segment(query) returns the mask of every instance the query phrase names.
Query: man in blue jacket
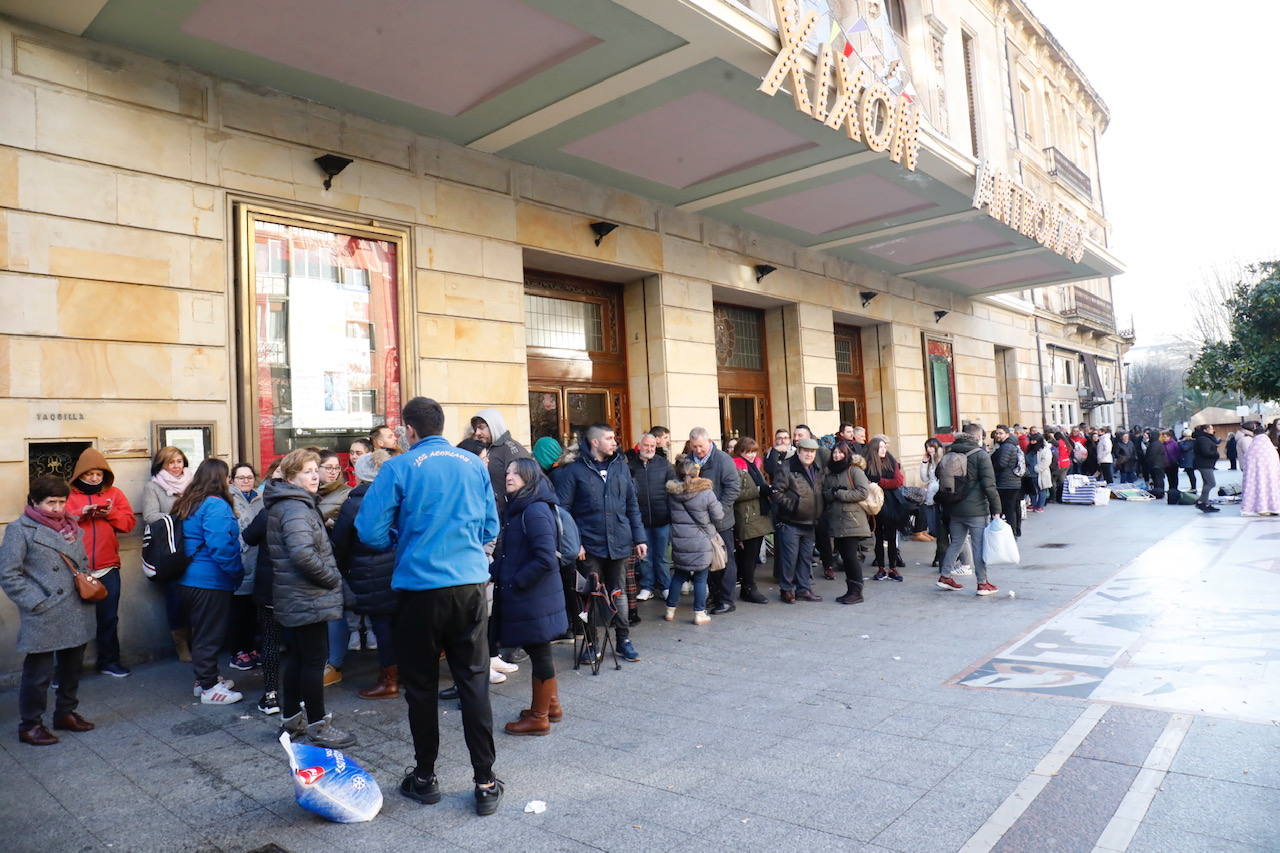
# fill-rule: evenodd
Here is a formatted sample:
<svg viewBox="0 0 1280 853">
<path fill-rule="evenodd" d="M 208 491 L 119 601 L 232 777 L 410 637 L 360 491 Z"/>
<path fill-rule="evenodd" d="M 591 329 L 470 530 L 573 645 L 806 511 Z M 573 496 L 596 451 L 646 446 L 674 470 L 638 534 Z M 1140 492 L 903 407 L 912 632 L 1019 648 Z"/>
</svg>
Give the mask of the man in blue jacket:
<svg viewBox="0 0 1280 853">
<path fill-rule="evenodd" d="M 434 770 L 439 744 L 437 701 L 439 653 L 444 651 L 461 701 L 464 733 L 474 770 L 476 814 L 494 814 L 502 797 L 503 785 L 492 773 L 495 754 L 489 693 L 489 663 L 485 585 L 489 578 L 489 561 L 484 547 L 498 536 L 499 524 L 490 478 L 483 462 L 472 453 L 455 448 L 441 436 L 445 416 L 437 401 L 418 396 L 403 406 L 402 417 L 411 446 L 408 451 L 385 462 L 364 499 L 355 521 L 359 538 L 372 549 L 395 548 L 396 558 L 391 585 L 398 595 L 397 611 L 393 619 L 393 633 L 415 749 L 416 765 L 400 784 L 401 794 L 422 803 L 438 803 L 442 797 Z"/>
<path fill-rule="evenodd" d="M 585 572 L 596 572 L 607 588 L 615 594 L 620 617 L 615 623 L 617 651 L 626 661 L 637 662 L 640 658 L 630 639 L 626 617 L 628 606 L 625 590 L 625 562 L 633 554 L 643 560 L 647 552 L 647 540 L 639 509 L 635 486 L 623 453 L 617 452 L 617 442 L 613 428 L 600 423 L 589 426 L 581 438 L 578 458 L 560 468 L 555 483 L 561 505 L 568 510 L 576 522 L 582 544 L 581 558 Z M 589 643 L 583 653 L 590 655 L 594 643 Z"/>
</svg>

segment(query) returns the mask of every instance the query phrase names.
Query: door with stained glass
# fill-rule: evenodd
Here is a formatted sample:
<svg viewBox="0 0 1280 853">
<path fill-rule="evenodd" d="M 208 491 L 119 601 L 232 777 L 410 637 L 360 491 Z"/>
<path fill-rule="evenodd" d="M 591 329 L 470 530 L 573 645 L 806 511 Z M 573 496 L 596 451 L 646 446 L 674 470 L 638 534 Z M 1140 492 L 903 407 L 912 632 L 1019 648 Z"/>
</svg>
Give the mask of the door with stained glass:
<svg viewBox="0 0 1280 853">
<path fill-rule="evenodd" d="M 564 446 L 573 446 L 584 429 L 594 423 L 608 423 L 618 434 L 620 445 L 626 440 L 626 364 L 621 342 L 621 297 L 616 286 L 563 275 L 528 271 L 525 280 L 525 322 L 529 386 L 530 432 L 532 443 L 545 436 L 553 437 Z"/>
<path fill-rule="evenodd" d="M 836 325 L 834 331 L 838 402 L 841 422 L 868 427 L 860 328 L 854 326 Z"/>
<path fill-rule="evenodd" d="M 717 303 L 714 307 L 715 338 L 721 421 L 720 428 L 722 447 L 730 439 L 749 435 L 763 444 L 769 443 L 761 437 L 769 433 L 769 418 L 767 356 L 764 329 L 764 312 L 755 308 Z"/>
</svg>

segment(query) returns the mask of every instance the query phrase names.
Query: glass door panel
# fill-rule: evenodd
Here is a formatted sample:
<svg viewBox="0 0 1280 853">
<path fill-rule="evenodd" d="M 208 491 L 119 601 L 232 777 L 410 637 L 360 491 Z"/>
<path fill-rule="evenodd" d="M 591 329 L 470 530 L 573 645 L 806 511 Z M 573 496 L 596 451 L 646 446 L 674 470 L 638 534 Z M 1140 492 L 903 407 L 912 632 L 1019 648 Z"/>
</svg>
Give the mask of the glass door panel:
<svg viewBox="0 0 1280 853">
<path fill-rule="evenodd" d="M 571 446 L 576 445 L 581 434 L 586 428 L 595 423 L 612 423 L 609 414 L 609 397 L 606 391 L 565 390 L 568 441 Z"/>
<path fill-rule="evenodd" d="M 531 442 L 535 443 L 539 438 L 549 437 L 562 442 L 562 409 L 560 389 L 529 389 L 529 404 L 531 424 Z"/>
<path fill-rule="evenodd" d="M 722 417 L 722 443 L 726 443 L 730 439 L 749 435 L 758 440 L 764 429 L 764 411 L 765 401 L 763 396 L 726 394 L 720 397 L 720 409 Z"/>
</svg>

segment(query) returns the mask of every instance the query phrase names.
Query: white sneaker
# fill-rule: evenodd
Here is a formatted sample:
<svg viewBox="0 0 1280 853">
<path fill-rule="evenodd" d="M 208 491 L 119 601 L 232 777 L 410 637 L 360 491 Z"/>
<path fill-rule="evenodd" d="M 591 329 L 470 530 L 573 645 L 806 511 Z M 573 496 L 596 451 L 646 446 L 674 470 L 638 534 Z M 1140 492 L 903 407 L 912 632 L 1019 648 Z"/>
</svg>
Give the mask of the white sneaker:
<svg viewBox="0 0 1280 853">
<path fill-rule="evenodd" d="M 664 588 L 661 593 L 661 597 L 663 601 L 667 601 L 666 600 L 669 594 L 669 588 Z"/>
<path fill-rule="evenodd" d="M 646 601 L 652 599 L 654 596 L 652 591 L 648 589 L 643 589 L 637 594 L 636 599 L 638 601 Z"/>
<path fill-rule="evenodd" d="M 517 664 L 507 662 L 500 657 L 496 656 L 491 658 L 490 665 L 490 669 L 502 673 L 512 673 L 520 670 Z"/>
<path fill-rule="evenodd" d="M 354 630 L 349 633 L 349 639 L 347 647 L 348 651 L 359 651 L 361 647 L 359 631 Z"/>
<path fill-rule="evenodd" d="M 693 586 L 691 582 L 687 581 L 682 584 L 681 593 L 683 595 L 687 595 L 692 594 L 693 590 Z"/>
<path fill-rule="evenodd" d="M 235 682 L 230 679 L 219 677 L 218 681 L 214 686 L 221 686 L 230 691 L 234 686 Z M 193 697 L 201 699 L 203 691 L 198 682 L 195 682 L 193 688 Z"/>
<path fill-rule="evenodd" d="M 971 565 L 963 564 L 953 568 L 951 574 L 956 575 L 968 576 L 973 574 L 973 569 Z"/>
<path fill-rule="evenodd" d="M 501 672 L 491 668 L 489 675 L 489 680 L 490 684 L 499 684 L 504 682 L 507 680 L 507 676 Z"/>
<path fill-rule="evenodd" d="M 710 615 L 705 611 L 695 611 L 693 617 L 693 624 L 698 625 L 708 624 L 711 620 Z"/>
<path fill-rule="evenodd" d="M 376 636 L 371 629 L 366 635 L 365 641 L 366 645 L 365 646 L 367 650 L 377 650 L 378 646 Z"/>
<path fill-rule="evenodd" d="M 664 620 L 669 622 L 674 620 L 676 611 L 676 607 L 666 607 L 665 611 Z"/>
<path fill-rule="evenodd" d="M 222 705 L 232 704 L 241 701 L 243 697 L 241 693 L 230 689 L 226 682 L 219 681 L 209 688 L 201 691 L 200 696 L 201 704 Z"/>
</svg>

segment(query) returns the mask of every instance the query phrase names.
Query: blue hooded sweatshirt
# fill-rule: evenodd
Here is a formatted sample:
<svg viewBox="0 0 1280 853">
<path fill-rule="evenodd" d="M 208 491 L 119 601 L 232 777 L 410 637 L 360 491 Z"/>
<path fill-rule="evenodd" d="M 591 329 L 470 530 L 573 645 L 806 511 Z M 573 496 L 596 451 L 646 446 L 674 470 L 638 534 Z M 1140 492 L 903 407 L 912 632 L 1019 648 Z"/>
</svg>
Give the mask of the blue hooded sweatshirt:
<svg viewBox="0 0 1280 853">
<path fill-rule="evenodd" d="M 373 549 L 395 548 L 396 558 L 391 587 L 400 590 L 428 590 L 489 581 L 489 561 L 483 546 L 498 537 L 499 523 L 490 477 L 483 462 L 475 454 L 455 448 L 441 436 L 431 436 L 417 442 L 408 452 L 386 460 L 365 496 L 354 522 L 361 542 Z"/>
</svg>

